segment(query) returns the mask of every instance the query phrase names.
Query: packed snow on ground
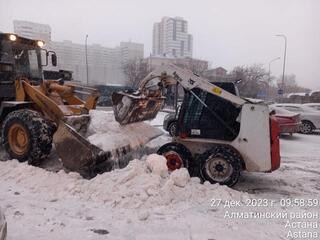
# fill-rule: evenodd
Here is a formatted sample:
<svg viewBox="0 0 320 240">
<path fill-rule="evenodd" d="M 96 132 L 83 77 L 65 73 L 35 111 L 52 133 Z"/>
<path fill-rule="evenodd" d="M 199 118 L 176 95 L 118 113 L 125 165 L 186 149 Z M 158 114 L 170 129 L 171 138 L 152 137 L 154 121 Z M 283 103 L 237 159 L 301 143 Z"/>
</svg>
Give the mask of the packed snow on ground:
<svg viewBox="0 0 320 240">
<path fill-rule="evenodd" d="M 258 213 L 272 212 L 305 213 L 319 212 L 319 206 L 311 207 L 302 206 L 292 207 L 279 206 L 280 199 L 320 199 L 320 136 L 296 134 L 292 137 L 286 136 L 281 139 L 282 164 L 280 169 L 272 173 L 245 173 L 234 189 L 206 182 L 202 185 L 199 178 L 190 177 L 186 168 L 168 174 L 163 157 L 153 154 L 131 161 L 127 167 L 102 174 L 90 180 L 83 179 L 76 173 L 54 172 L 20 163 L 15 160 L 0 162 L 0 204 L 5 211 L 8 224 L 8 240 L 41 239 L 57 240 L 64 239 L 166 239 L 206 239 L 226 240 L 231 239 L 287 239 L 288 230 L 319 231 L 319 229 L 292 229 L 285 226 L 288 219 L 276 218 L 229 218 L 230 214 L 251 212 Z M 275 202 L 275 206 L 244 206 L 255 199 L 264 199 Z M 320 219 L 300 219 L 292 218 L 290 222 L 314 222 Z M 232 201 L 237 201 L 241 206 L 227 206 Z M 216 207 L 217 201 L 221 201 L 220 205 Z"/>
</svg>

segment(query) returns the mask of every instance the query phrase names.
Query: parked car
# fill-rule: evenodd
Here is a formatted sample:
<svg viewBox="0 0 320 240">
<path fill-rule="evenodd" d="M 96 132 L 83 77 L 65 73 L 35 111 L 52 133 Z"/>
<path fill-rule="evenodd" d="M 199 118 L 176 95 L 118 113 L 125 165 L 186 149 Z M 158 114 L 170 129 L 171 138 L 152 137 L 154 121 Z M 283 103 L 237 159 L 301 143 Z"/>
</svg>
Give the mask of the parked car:
<svg viewBox="0 0 320 240">
<path fill-rule="evenodd" d="M 177 127 L 177 121 L 181 105 L 179 105 L 177 109 L 177 111 L 167 114 L 164 119 L 163 126 L 164 130 L 168 131 L 170 135 L 171 136 L 175 136 Z"/>
<path fill-rule="evenodd" d="M 299 132 L 300 126 L 301 125 L 300 114 L 298 113 L 291 112 L 282 108 L 270 105 L 269 108 L 271 113 L 272 111 L 276 119 L 279 124 L 280 132 L 281 134 L 286 133 L 292 134 L 295 133 Z"/>
<path fill-rule="evenodd" d="M 6 240 L 7 238 L 7 222 L 6 222 L 4 214 L 2 209 L 0 207 L 0 240 Z"/>
<path fill-rule="evenodd" d="M 273 106 L 280 107 L 292 112 L 299 113 L 300 115 L 301 123 L 299 131 L 300 132 L 304 134 L 308 134 L 317 129 L 320 129 L 320 115 L 319 111 L 315 110 L 312 108 L 308 106 L 301 104 L 284 103 L 271 105 Z"/>
<path fill-rule="evenodd" d="M 320 103 L 306 103 L 303 105 L 305 105 L 312 108 L 316 110 L 319 110 L 320 112 Z"/>
</svg>

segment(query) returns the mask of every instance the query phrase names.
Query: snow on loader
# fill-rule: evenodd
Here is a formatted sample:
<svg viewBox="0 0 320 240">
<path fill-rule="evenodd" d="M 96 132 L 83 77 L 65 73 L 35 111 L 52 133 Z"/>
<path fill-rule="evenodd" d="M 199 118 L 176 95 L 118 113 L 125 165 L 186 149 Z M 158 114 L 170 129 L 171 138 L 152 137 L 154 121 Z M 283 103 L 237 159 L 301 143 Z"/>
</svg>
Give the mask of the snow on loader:
<svg viewBox="0 0 320 240">
<path fill-rule="evenodd" d="M 165 88 L 171 85 L 178 84 L 184 88 L 185 92 L 177 123 L 177 131 L 173 141 L 162 146 L 157 153 L 166 156 L 168 169 L 172 171 L 185 166 L 192 176 L 200 176 L 202 180 L 232 186 L 238 181 L 241 171 L 246 170 L 250 172 L 270 172 L 278 169 L 280 165 L 279 142 L 279 131 L 277 123 L 273 117 L 269 115 L 268 106 L 261 104 L 254 104 L 240 97 L 236 93 L 228 91 L 211 83 L 207 80 L 185 69 L 180 68 L 174 65 L 164 65 L 149 74 L 146 78 L 142 80 L 137 91 L 132 93 L 128 92 L 113 93 L 112 98 L 115 117 L 120 124 L 129 124 L 134 122 L 147 120 L 155 117 L 164 102 Z"/>
<path fill-rule="evenodd" d="M 44 42 L 20 37 L 14 34 L 0 33 L 0 115 L 2 144 L 11 158 L 21 161 L 28 161 L 32 164 L 38 164 L 49 155 L 53 141 L 57 152 L 67 170 L 79 172 L 83 177 L 93 177 L 96 173 L 111 170 L 113 166 L 111 152 L 106 152 L 91 144 L 75 130 L 74 126 L 77 126 L 78 130 L 85 128 L 89 120 L 88 111 L 95 108 L 99 96 L 99 92 L 95 89 L 70 83 L 66 84 L 61 80 L 43 80 L 42 74 L 42 67 L 47 64 L 50 55 L 52 65 L 56 66 L 57 58 L 55 53 L 41 48 Z M 85 100 L 80 99 L 76 94 L 86 96 Z M 45 55 L 44 64 L 42 64 L 41 54 Z M 117 149 L 120 155 L 123 149 Z"/>
</svg>

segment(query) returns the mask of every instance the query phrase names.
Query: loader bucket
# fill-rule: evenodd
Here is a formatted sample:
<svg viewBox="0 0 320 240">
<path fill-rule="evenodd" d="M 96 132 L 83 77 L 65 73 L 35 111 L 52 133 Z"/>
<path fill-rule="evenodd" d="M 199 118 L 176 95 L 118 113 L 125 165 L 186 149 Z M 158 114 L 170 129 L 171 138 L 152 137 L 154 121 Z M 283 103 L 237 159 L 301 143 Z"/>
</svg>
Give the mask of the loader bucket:
<svg viewBox="0 0 320 240">
<path fill-rule="evenodd" d="M 97 173 L 112 170 L 114 163 L 111 158 L 111 152 L 105 152 L 96 146 L 92 144 L 75 131 L 72 127 L 65 123 L 60 121 L 58 128 L 53 137 L 54 144 L 59 157 L 61 158 L 63 165 L 66 169 L 71 171 L 75 171 L 79 173 L 86 178 L 90 178 L 94 177 Z"/>
<path fill-rule="evenodd" d="M 116 121 L 122 125 L 149 120 L 155 118 L 157 114 L 163 106 L 165 98 L 160 96 L 151 97 L 149 96 L 145 96 L 141 94 L 132 94 L 124 92 L 113 92 L 112 97 L 113 109 Z"/>
</svg>

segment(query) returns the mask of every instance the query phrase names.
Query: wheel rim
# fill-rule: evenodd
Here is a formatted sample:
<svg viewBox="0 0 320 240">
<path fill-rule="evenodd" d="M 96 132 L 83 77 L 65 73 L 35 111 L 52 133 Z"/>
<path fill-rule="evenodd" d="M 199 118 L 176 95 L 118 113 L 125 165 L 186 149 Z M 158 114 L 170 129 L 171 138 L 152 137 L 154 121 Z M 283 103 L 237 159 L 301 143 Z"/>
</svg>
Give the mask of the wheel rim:
<svg viewBox="0 0 320 240">
<path fill-rule="evenodd" d="M 301 132 L 303 133 L 307 133 L 311 132 L 312 129 L 311 128 L 310 124 L 306 123 L 303 123 L 301 126 Z"/>
<path fill-rule="evenodd" d="M 17 123 L 14 123 L 10 128 L 8 132 L 8 142 L 10 146 L 10 148 L 14 153 L 18 155 L 22 155 L 26 153 L 28 148 L 29 141 L 27 132 L 25 128 L 21 125 Z"/>
<path fill-rule="evenodd" d="M 210 158 L 206 161 L 205 165 L 205 169 L 206 173 L 210 178 L 216 182 L 223 182 L 229 179 L 233 172 L 233 168 L 232 166 L 226 159 L 222 158 Z"/>
<path fill-rule="evenodd" d="M 176 134 L 176 125 L 177 124 L 173 123 L 170 128 L 170 132 L 171 136 L 175 136 Z"/>
<path fill-rule="evenodd" d="M 179 154 L 178 153 L 173 151 L 170 151 L 166 153 L 165 152 L 164 156 L 167 160 L 167 166 L 169 170 L 169 171 L 173 171 L 182 167 L 183 165 L 183 161 Z"/>
</svg>

